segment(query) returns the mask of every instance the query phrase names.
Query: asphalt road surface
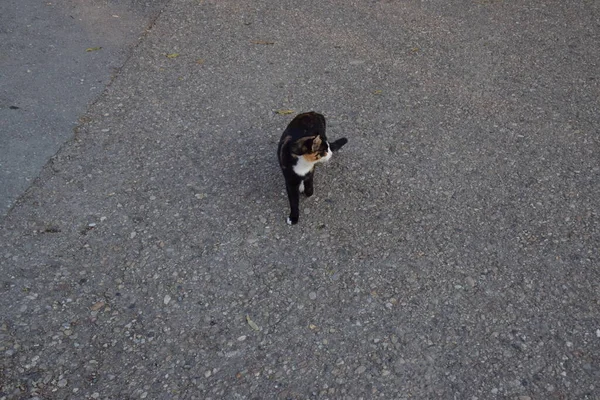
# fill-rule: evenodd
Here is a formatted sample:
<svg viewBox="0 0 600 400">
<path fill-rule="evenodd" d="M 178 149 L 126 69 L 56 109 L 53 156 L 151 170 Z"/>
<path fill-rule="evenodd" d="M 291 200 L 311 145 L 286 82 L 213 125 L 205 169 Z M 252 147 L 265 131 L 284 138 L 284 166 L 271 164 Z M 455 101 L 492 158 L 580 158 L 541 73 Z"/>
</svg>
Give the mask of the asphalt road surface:
<svg viewBox="0 0 600 400">
<path fill-rule="evenodd" d="M 0 399 L 530 399 L 600 399 L 600 189 L 599 128 L 600 3 L 591 1 L 318 1 L 171 0 L 102 95 L 87 110 L 74 138 L 61 148 L 3 220 L 0 236 Z M 288 204 L 276 156 L 277 141 L 293 113 L 315 110 L 327 116 L 329 138 L 348 137 L 349 143 L 315 173 L 315 197 L 302 199 L 299 225 L 287 226 Z"/>
<path fill-rule="evenodd" d="M 145 32 L 167 0 L 149 0 L 145 1 L 75 0 L 46 1 L 40 0 L 1 0 L 0 5 L 0 218 L 4 217 L 18 198 L 32 183 L 42 168 L 64 143 L 73 137 L 74 131 L 80 123 L 85 121 L 84 115 L 89 105 L 95 101 L 115 76 Z"/>
</svg>

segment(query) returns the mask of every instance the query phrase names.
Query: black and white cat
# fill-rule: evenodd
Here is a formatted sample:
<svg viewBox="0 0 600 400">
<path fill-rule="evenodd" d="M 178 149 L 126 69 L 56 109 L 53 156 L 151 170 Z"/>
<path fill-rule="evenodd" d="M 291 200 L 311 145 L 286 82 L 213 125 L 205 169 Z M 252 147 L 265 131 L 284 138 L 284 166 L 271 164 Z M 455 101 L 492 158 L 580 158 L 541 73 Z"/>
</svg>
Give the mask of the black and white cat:
<svg viewBox="0 0 600 400">
<path fill-rule="evenodd" d="M 313 182 L 315 165 L 329 160 L 334 152 L 338 150 L 349 141 L 345 138 L 341 138 L 332 143 L 328 143 L 325 132 L 326 126 L 324 115 L 312 111 L 297 115 L 289 124 L 283 133 L 278 146 L 278 158 L 285 180 L 291 211 L 287 221 L 289 225 L 297 224 L 299 217 L 299 195 L 304 192 L 307 197 L 313 196 L 314 191 Z"/>
</svg>

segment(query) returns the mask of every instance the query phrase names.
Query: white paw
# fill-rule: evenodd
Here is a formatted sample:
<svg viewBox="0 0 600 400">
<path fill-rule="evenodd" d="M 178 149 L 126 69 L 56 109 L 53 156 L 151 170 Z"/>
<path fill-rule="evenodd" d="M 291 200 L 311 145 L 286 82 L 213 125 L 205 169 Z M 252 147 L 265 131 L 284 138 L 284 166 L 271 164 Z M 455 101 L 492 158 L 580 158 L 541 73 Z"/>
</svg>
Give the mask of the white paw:
<svg viewBox="0 0 600 400">
<path fill-rule="evenodd" d="M 292 222 L 290 218 L 288 217 L 286 221 L 288 225 L 292 225 Z"/>
<path fill-rule="evenodd" d="M 299 192 L 302 193 L 304 193 L 305 187 L 304 188 L 304 183 L 303 180 L 300 184 L 299 188 Z"/>
</svg>

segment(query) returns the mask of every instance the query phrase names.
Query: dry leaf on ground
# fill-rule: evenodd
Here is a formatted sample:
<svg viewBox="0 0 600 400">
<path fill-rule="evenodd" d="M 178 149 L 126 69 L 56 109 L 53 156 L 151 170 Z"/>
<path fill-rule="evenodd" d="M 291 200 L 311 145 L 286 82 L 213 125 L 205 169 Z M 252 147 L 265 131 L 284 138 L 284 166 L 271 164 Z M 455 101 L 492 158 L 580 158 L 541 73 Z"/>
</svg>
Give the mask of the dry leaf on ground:
<svg viewBox="0 0 600 400">
<path fill-rule="evenodd" d="M 105 302 L 101 301 L 99 301 L 91 306 L 90 308 L 92 311 L 96 311 L 100 309 L 105 306 Z"/>
<path fill-rule="evenodd" d="M 246 314 L 246 318 L 247 322 L 251 328 L 257 331 L 261 330 L 260 329 L 258 325 L 253 321 L 251 319 L 248 314 L 247 316 Z"/>
</svg>

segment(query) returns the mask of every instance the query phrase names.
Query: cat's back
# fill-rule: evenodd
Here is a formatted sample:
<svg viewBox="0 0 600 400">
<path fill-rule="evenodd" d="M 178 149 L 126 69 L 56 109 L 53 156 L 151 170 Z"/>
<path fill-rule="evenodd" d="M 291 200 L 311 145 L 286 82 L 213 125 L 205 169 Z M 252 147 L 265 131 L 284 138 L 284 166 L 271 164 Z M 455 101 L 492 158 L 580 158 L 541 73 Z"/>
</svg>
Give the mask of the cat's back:
<svg viewBox="0 0 600 400">
<path fill-rule="evenodd" d="M 282 135 L 282 140 L 288 135 L 293 141 L 307 136 L 321 135 L 324 139 L 326 125 L 324 116 L 314 111 L 299 114 L 289 123 Z"/>
</svg>

